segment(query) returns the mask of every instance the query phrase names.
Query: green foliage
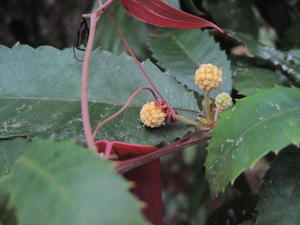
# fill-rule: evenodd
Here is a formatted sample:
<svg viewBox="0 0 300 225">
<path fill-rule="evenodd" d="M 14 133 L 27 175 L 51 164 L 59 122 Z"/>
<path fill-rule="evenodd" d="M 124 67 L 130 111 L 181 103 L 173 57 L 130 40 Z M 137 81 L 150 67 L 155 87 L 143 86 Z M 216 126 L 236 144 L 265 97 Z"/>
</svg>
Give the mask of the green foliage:
<svg viewBox="0 0 300 225">
<path fill-rule="evenodd" d="M 83 134 L 80 110 L 80 63 L 74 60 L 71 49 L 62 51 L 49 47 L 41 47 L 34 49 L 20 44 L 12 49 L 1 47 L 0 52 L 0 70 L 5 71 L 6 76 L 0 76 L 1 99 L 1 107 L 6 110 L 0 110 L 0 120 L 1 138 L 28 135 L 32 137 L 55 134 L 57 139 L 64 139 L 75 137 L 83 143 Z M 130 58 L 124 54 L 117 56 L 105 51 L 95 50 L 91 67 L 89 94 L 91 117 L 93 128 L 102 120 L 120 109 L 132 93 L 140 87 L 149 86 L 145 79 L 140 73 Z M 145 129 L 139 121 L 139 112 L 140 106 L 132 105 L 125 113 L 105 126 L 97 138 L 114 140 L 153 145 L 158 144 L 163 141 L 167 142 L 172 141 L 175 137 L 183 135 L 192 128 L 182 124 L 167 124 L 168 128 L 150 129 Z M 150 61 L 144 63 L 145 69 L 171 105 L 179 110 L 197 110 L 198 106 L 192 94 L 187 92 L 184 87 L 178 84 L 169 74 L 160 72 Z M 132 103 L 140 105 L 153 100 L 151 93 L 143 92 Z M 131 134 L 132 130 L 138 131 L 136 136 Z"/>
<path fill-rule="evenodd" d="M 134 52 L 141 58 L 147 58 L 148 49 L 144 40 L 146 39 L 149 33 L 150 29 L 146 24 L 139 21 L 129 16 L 119 2 L 116 2 L 108 11 L 112 16 L 117 23 L 119 24 L 120 28 Z M 95 42 L 94 46 L 99 47 L 102 49 L 108 50 L 114 53 L 119 54 L 124 51 L 124 47 L 122 42 L 110 20 L 108 18 L 106 13 L 104 13 L 98 27 L 96 35 Z M 98 0 L 94 3 L 98 6 Z"/>
<path fill-rule="evenodd" d="M 34 225 L 47 224 L 51 225 L 58 224 L 74 225 L 111 224 L 123 224 L 138 225 L 147 224 L 143 219 L 139 212 L 142 204 L 137 202 L 132 196 L 128 195 L 129 184 L 125 182 L 122 178 L 112 172 L 113 164 L 109 162 L 102 160 L 93 152 L 77 146 L 70 141 L 59 142 L 55 143 L 52 140 L 36 141 L 26 150 L 25 154 L 16 161 L 9 179 L 6 181 L 9 188 L 10 198 L 11 202 L 16 208 L 19 224 L 29 224 Z"/>
<path fill-rule="evenodd" d="M 254 37 L 258 37 L 258 23 L 256 20 L 252 7 L 251 1 L 241 1 L 219 0 L 205 0 L 204 3 L 205 6 L 212 15 L 214 20 L 222 29 L 226 29 L 231 30 L 242 32 L 252 35 Z M 227 13 L 219 13 L 222 11 Z"/>
<path fill-rule="evenodd" d="M 299 216 L 300 210 L 300 206 L 299 202 L 300 194 L 300 155 L 299 149 L 291 149 L 281 152 L 271 165 L 271 167 L 264 179 L 265 181 L 259 196 L 258 207 L 258 215 L 256 223 L 258 225 L 293 225 L 300 224 L 300 220 Z"/>
<path fill-rule="evenodd" d="M 265 155 L 270 151 L 277 152 L 291 143 L 296 144 L 300 142 L 300 90 L 296 88 L 275 87 L 275 88 L 258 91 L 256 94 L 238 101 L 235 107 L 223 113 L 218 123 L 212 130 L 212 138 L 209 143 L 208 154 L 205 164 L 206 168 L 206 176 L 208 180 L 212 194 L 214 196 L 224 189 L 229 182 L 233 183 L 239 174 L 245 170 L 254 166 L 258 159 Z"/>
<path fill-rule="evenodd" d="M 274 47 L 265 46 L 259 43 L 252 37 L 246 34 L 239 33 L 235 33 L 234 36 L 247 47 L 251 54 L 255 55 L 255 56 L 264 61 L 270 64 L 275 68 L 280 70 L 290 78 L 296 82 L 298 84 L 300 84 L 300 57 L 294 56 L 289 52 L 283 52 L 277 49 L 273 48 Z"/>
<path fill-rule="evenodd" d="M 6 140 L 0 141 L 0 177 L 4 175 L 7 175 L 10 171 L 13 163 L 19 156 L 23 154 L 24 150 L 24 146 L 28 145 L 28 143 L 20 138 L 19 139 L 11 140 Z"/>
<path fill-rule="evenodd" d="M 153 82 L 171 106 L 181 115 L 193 120 L 187 122 L 199 124 L 198 116 L 207 118 L 205 113 L 211 111 L 210 120 L 216 111 L 213 100 L 206 102 L 206 110 L 199 110 L 203 93 L 194 83 L 194 74 L 199 64 L 213 63 L 222 69 L 224 81 L 221 87 L 211 94 L 211 99 L 221 92 L 230 93 L 236 105 L 220 115 L 218 121 L 209 121 L 213 128 L 208 131 L 212 136 L 209 142 L 203 142 L 161 159 L 164 188 L 164 224 L 231 225 L 299 225 L 299 166 L 300 157 L 298 148 L 300 141 L 300 89 L 292 86 L 300 86 L 299 18 L 300 12 L 299 1 L 277 0 L 270 1 L 190 0 L 163 0 L 177 8 L 212 21 L 224 30 L 225 34 L 211 29 L 201 30 L 174 30 L 156 27 L 139 21 L 127 13 L 118 0 L 107 9 L 117 22 L 135 53 Z M 82 147 L 85 143 L 81 112 L 81 77 L 82 63 L 75 60 L 72 49 L 59 50 L 49 46 L 42 46 L 35 49 L 26 45 L 17 44 L 11 49 L 0 45 L 0 225 L 9 225 L 112 224 L 146 224 L 141 214 L 142 204 L 127 191 L 131 185 L 113 171 L 114 164 L 103 160 L 95 153 Z M 130 56 L 123 52 L 125 48 L 107 16 L 104 12 L 97 24 L 96 36 L 89 69 L 88 103 L 92 128 L 121 108 L 133 92 L 139 88 L 150 87 Z M 154 99 L 150 92 L 146 91 L 139 94 L 125 112 L 105 125 L 94 140 L 121 141 L 134 144 L 155 145 L 160 148 L 195 130 L 193 126 L 179 122 L 173 123 L 167 122 L 165 127 L 154 129 L 144 128 L 139 120 L 139 112 L 142 105 Z M 11 25 L 2 36 L 13 36 L 18 32 L 22 33 L 21 43 L 39 38 L 26 37 L 27 29 L 14 20 Z M 143 176 L 138 168 L 124 177 L 131 176 L 151 191 L 148 177 Z M 41 26 L 46 33 L 59 32 L 50 37 L 62 37 L 59 43 L 65 42 L 60 29 L 50 31 L 43 21 L 38 19 L 32 24 L 35 28 Z M 5 16 L 5 9 L 0 8 L 4 24 L 15 15 Z M 226 189 L 224 193 L 215 199 L 209 198 L 209 193 L 215 196 Z M 18 3 L 11 3 L 2 7 L 23 6 Z M 77 57 L 82 58 L 84 52 L 76 51 Z M 263 181 L 262 175 L 271 167 Z M 73 29 L 75 21 L 65 31 Z M 59 19 L 61 15 L 50 15 Z M 232 77 L 231 65 L 235 69 Z M 246 175 L 238 177 L 244 170 Z M 95 8 L 100 2 L 95 0 Z M 39 9 L 40 5 L 31 3 Z M 69 11 L 63 15 L 68 17 Z"/>
<path fill-rule="evenodd" d="M 149 44 L 150 48 L 153 53 L 153 57 L 158 60 L 160 65 L 167 70 L 169 70 L 174 77 L 181 83 L 187 86 L 188 89 L 201 93 L 203 93 L 194 82 L 194 75 L 200 64 L 212 63 L 223 69 L 223 82 L 218 91 L 212 92 L 213 97 L 220 92 L 230 92 L 232 84 L 230 64 L 224 52 L 220 50 L 219 45 L 205 32 L 198 30 L 189 30 L 187 31 L 167 31 L 165 36 L 159 39 L 150 39 Z"/>
<path fill-rule="evenodd" d="M 234 80 L 234 87 L 239 93 L 240 94 L 247 96 L 253 94 L 259 89 L 269 88 L 274 87 L 275 84 L 280 84 L 280 82 L 279 75 L 272 71 L 272 70 L 254 67 L 255 66 L 249 66 L 242 68 L 238 68 L 235 73 L 237 76 Z"/>
</svg>

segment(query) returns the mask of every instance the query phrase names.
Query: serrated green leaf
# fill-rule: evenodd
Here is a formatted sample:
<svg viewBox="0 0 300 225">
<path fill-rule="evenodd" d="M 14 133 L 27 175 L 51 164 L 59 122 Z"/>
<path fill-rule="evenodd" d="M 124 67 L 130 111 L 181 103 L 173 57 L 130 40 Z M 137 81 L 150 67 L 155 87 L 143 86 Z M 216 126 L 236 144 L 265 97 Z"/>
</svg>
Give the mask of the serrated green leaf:
<svg viewBox="0 0 300 225">
<path fill-rule="evenodd" d="M 66 49 L 62 51 L 48 46 L 44 46 L 34 49 L 25 45 L 19 45 L 11 49 L 4 46 L 0 47 L 0 71 L 5 75 L 0 77 L 0 93 L 2 97 L 38 97 L 68 99 L 80 99 L 81 63 L 74 60 L 72 49 Z M 136 66 L 133 61 L 128 55 L 124 54 L 117 56 L 107 51 L 95 50 L 92 55 L 92 59 L 90 67 L 89 86 L 89 100 L 119 104 L 124 104 L 132 93 L 141 87 L 149 86 L 149 85 Z M 167 74 L 162 74 L 158 68 L 153 65 L 149 60 L 144 63 L 145 70 L 172 107 L 189 110 L 197 110 L 197 104 L 192 94 L 185 91 L 186 90 Z M 146 92 L 138 96 L 133 104 L 141 104 L 154 99 Z"/>
<path fill-rule="evenodd" d="M 288 52 L 283 52 L 272 47 L 263 45 L 258 42 L 252 37 L 249 35 L 241 33 L 234 33 L 233 36 L 235 37 L 247 47 L 251 54 L 252 54 L 263 60 L 264 60 L 270 63 L 276 68 L 280 69 L 282 71 L 294 80 L 298 84 L 300 84 L 300 58 L 297 57 L 293 55 Z"/>
<path fill-rule="evenodd" d="M 196 70 L 199 66 L 199 64 L 211 63 L 223 69 L 223 82 L 217 91 L 212 92 L 212 96 L 214 96 L 218 93 L 223 92 L 230 92 L 232 87 L 230 63 L 227 59 L 225 52 L 221 51 L 219 45 L 206 32 L 199 30 L 182 30 L 184 31 L 167 32 L 167 36 L 160 39 L 152 39 L 148 42 L 154 58 L 158 60 L 162 67 L 170 71 L 173 76 L 181 83 L 185 85 L 190 89 L 203 94 L 199 87 L 194 84 L 194 75 Z"/>
<path fill-rule="evenodd" d="M 253 166 L 259 159 L 270 151 L 277 152 L 291 143 L 296 144 L 300 142 L 300 89 L 295 88 L 275 87 L 275 88 L 258 91 L 255 95 L 250 96 L 238 101 L 235 107 L 223 113 L 218 123 L 212 130 L 212 138 L 209 143 L 208 152 L 208 156 L 205 163 L 206 169 L 206 176 L 208 180 L 212 194 L 215 195 L 224 190 L 227 184 L 234 181 L 241 172 Z"/>
<path fill-rule="evenodd" d="M 284 151 L 279 154 L 272 164 L 270 169 L 264 179 L 264 183 L 260 193 L 257 209 L 258 209 L 258 216 L 255 224 L 260 225 L 296 225 L 300 224 L 300 217 L 299 219 L 300 207 L 299 201 L 300 195 L 300 155 L 299 148 L 295 150 Z"/>
<path fill-rule="evenodd" d="M 16 139 L 14 140 L 6 140 L 0 141 L 0 177 L 9 173 L 11 169 L 11 167 L 13 163 L 19 156 L 23 154 L 25 146 L 27 145 L 27 142 L 25 140 L 21 139 Z"/>
<path fill-rule="evenodd" d="M 57 142 L 55 143 L 50 140 L 43 140 L 35 143 L 31 145 L 30 149 L 26 150 L 25 154 L 16 161 L 11 175 L 8 182 L 11 203 L 17 208 L 17 217 L 20 224 L 25 224 L 38 225 L 43 224 L 47 225 L 64 224 L 66 225 L 119 224 L 121 220 L 123 225 L 135 225 L 147 224 L 143 219 L 139 211 L 142 204 L 137 202 L 129 193 L 128 189 L 129 184 L 113 172 L 113 164 L 107 161 L 102 160 L 93 152 L 75 145 L 71 141 Z"/>
<path fill-rule="evenodd" d="M 272 70 L 248 66 L 247 68 L 237 68 L 235 74 L 238 74 L 236 78 L 234 78 L 234 88 L 241 94 L 246 96 L 249 95 L 253 94 L 259 89 L 269 88 L 274 87 L 275 84 L 280 84 L 280 82 L 279 75 L 272 71 Z"/>
<path fill-rule="evenodd" d="M 12 48 L 0 47 L 0 69 L 5 76 L 0 76 L 0 129 L 2 138 L 19 135 L 26 135 L 41 136 L 53 133 L 57 135 L 57 139 L 64 139 L 72 137 L 82 139 L 83 135 L 80 117 L 80 83 L 81 63 L 74 60 L 72 50 L 68 49 L 61 51 L 55 48 L 43 46 L 36 49 L 22 45 Z M 101 120 L 107 117 L 120 108 L 134 91 L 141 87 L 149 86 L 146 80 L 140 73 L 130 57 L 124 54 L 117 56 L 105 51 L 96 50 L 93 54 L 90 68 L 89 87 L 89 97 L 91 108 L 91 121 L 94 126 Z M 97 138 L 107 138 L 111 140 L 128 141 L 132 143 L 151 144 L 157 144 L 163 140 L 169 141 L 191 129 L 181 125 L 170 125 L 166 128 L 149 130 L 142 127 L 138 117 L 139 106 L 149 101 L 153 101 L 151 94 L 144 92 L 137 96 L 132 106 L 125 114 L 108 124 Z M 151 62 L 147 61 L 144 66 L 149 75 L 172 107 L 182 110 L 197 110 L 197 103 L 192 93 L 187 92 L 184 87 L 178 84 L 176 80 L 166 74 L 162 74 Z M 133 130 L 139 131 L 136 136 L 131 134 Z"/>
<path fill-rule="evenodd" d="M 64 99 L 28 98 L 16 99 L 4 98 L 0 100 L 0 106 L 7 107 L 0 115 L 0 138 L 28 135 L 31 137 L 46 137 L 54 133 L 57 140 L 68 139 L 74 137 L 80 142 L 84 142 L 84 137 L 81 117 L 80 100 Z M 176 137 L 184 135 L 188 131 L 194 128 L 181 123 L 169 124 L 164 127 L 153 129 L 143 127 L 139 119 L 140 106 L 132 106 L 124 113 L 103 127 L 95 140 L 105 139 L 118 141 L 122 141 L 130 143 L 139 143 L 149 145 L 155 145 L 161 142 L 170 142 Z M 92 127 L 96 127 L 99 122 L 120 109 L 122 105 L 118 105 L 96 102 L 89 104 L 90 112 L 90 118 L 92 122 Z"/>
</svg>

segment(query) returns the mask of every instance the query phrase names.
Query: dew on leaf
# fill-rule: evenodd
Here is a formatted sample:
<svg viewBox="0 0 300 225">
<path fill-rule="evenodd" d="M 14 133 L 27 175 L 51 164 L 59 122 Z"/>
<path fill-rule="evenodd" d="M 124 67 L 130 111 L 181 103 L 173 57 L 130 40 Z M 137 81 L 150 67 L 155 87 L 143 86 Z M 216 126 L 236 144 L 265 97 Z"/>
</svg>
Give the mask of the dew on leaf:
<svg viewBox="0 0 300 225">
<path fill-rule="evenodd" d="M 238 139 L 235 145 L 238 146 L 243 140 L 242 136 L 241 138 Z"/>
<path fill-rule="evenodd" d="M 292 61 L 293 60 L 293 56 L 289 54 L 287 56 L 287 61 Z"/>
<path fill-rule="evenodd" d="M 278 110 L 279 112 L 280 108 L 279 104 L 276 104 L 274 105 L 277 110 Z"/>
<path fill-rule="evenodd" d="M 282 65 L 282 69 L 285 71 L 288 71 L 289 68 L 285 65 Z"/>
</svg>

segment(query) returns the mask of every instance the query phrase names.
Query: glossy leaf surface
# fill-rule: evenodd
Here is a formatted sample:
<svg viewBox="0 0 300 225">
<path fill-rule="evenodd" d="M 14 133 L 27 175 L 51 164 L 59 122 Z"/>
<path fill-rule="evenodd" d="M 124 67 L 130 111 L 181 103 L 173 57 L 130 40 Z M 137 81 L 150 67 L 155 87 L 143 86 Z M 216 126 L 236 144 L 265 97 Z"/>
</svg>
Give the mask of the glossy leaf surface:
<svg viewBox="0 0 300 225">
<path fill-rule="evenodd" d="M 234 181 L 241 172 L 255 165 L 258 159 L 265 155 L 270 151 L 277 152 L 291 143 L 296 144 L 300 142 L 300 89 L 294 88 L 277 87 L 275 88 L 262 90 L 253 95 L 238 101 L 235 107 L 223 113 L 218 123 L 212 130 L 212 138 L 209 142 L 208 152 L 208 156 L 205 163 L 206 169 L 206 176 L 208 180 L 212 194 L 215 195 L 224 190 L 227 184 Z"/>
</svg>

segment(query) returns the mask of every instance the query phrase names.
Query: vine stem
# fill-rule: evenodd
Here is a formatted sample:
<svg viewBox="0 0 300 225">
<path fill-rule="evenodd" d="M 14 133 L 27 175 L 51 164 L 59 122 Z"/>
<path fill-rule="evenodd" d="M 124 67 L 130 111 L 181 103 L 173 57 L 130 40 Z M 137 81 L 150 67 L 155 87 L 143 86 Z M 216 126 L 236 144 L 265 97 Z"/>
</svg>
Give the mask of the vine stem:
<svg viewBox="0 0 300 225">
<path fill-rule="evenodd" d="M 88 79 L 89 65 L 95 34 L 97 19 L 98 19 L 96 14 L 92 13 L 90 17 L 90 33 L 84 57 L 82 70 L 81 91 L 81 104 L 82 118 L 85 137 L 87 144 L 88 148 L 96 150 L 96 146 L 93 138 L 91 128 L 89 116 L 88 99 L 87 92 L 88 94 Z"/>
<path fill-rule="evenodd" d="M 151 92 L 157 102 L 157 98 L 155 94 L 152 89 L 146 87 L 144 88 L 140 88 L 132 94 L 125 104 L 122 107 L 119 111 L 115 113 L 111 116 L 107 118 L 100 123 L 98 125 L 95 129 L 93 133 L 93 139 L 95 138 L 101 127 L 121 114 L 127 109 L 132 101 L 136 96 L 138 94 L 142 91 L 145 90 L 147 90 Z"/>
<path fill-rule="evenodd" d="M 90 14 L 86 14 L 82 15 L 82 17 L 90 19 L 90 23 L 89 36 L 83 62 L 82 70 L 81 89 L 81 104 L 82 120 L 85 137 L 87 144 L 88 148 L 96 150 L 97 149 L 93 138 L 90 121 L 89 115 L 88 100 L 88 78 L 89 66 L 91 54 L 93 47 L 94 37 L 95 39 L 96 25 L 98 20 L 101 16 L 101 12 L 112 3 L 116 0 L 109 0 L 104 4 L 103 5 L 101 1 L 99 1 L 100 5 L 99 8 L 94 11 Z"/>
<path fill-rule="evenodd" d="M 195 133 L 200 133 L 198 132 L 200 131 L 189 134 L 188 137 L 185 137 L 174 143 L 170 145 L 157 150 L 157 151 L 152 152 L 142 156 L 136 157 L 132 159 L 122 161 L 118 162 L 116 168 L 115 167 L 115 172 L 123 174 L 144 164 L 160 158 L 161 157 L 172 152 L 191 146 L 201 141 L 203 141 L 207 140 L 211 138 L 210 134 L 203 135 L 189 140 L 189 137 L 195 135 Z"/>
<path fill-rule="evenodd" d="M 104 11 L 106 15 L 113 25 L 117 33 L 121 39 L 126 49 L 129 53 L 133 59 L 135 63 L 144 76 L 145 78 L 152 87 L 154 91 L 155 91 L 162 101 L 162 102 L 166 102 L 166 101 L 159 91 L 155 84 L 154 84 L 149 76 L 146 72 L 141 64 L 137 58 L 135 54 L 128 43 L 123 33 L 122 32 L 120 27 L 117 22 L 116 22 L 108 11 Z"/>
</svg>

